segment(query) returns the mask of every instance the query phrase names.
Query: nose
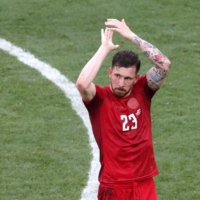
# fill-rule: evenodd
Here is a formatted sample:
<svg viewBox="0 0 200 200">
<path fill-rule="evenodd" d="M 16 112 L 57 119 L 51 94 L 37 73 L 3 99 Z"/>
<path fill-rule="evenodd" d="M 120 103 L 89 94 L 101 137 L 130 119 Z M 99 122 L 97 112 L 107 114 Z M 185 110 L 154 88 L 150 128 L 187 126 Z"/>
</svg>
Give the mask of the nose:
<svg viewBox="0 0 200 200">
<path fill-rule="evenodd" d="M 124 87 L 124 80 L 125 82 L 124 78 L 120 77 L 122 78 L 120 78 L 118 83 L 119 87 Z"/>
</svg>

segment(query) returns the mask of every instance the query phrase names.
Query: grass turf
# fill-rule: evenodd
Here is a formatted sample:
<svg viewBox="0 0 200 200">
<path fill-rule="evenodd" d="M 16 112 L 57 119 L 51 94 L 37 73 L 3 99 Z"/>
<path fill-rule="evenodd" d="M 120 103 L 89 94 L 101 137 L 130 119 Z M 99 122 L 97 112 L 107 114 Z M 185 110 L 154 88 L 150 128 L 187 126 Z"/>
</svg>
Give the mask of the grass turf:
<svg viewBox="0 0 200 200">
<path fill-rule="evenodd" d="M 17 0 L 12 2 L 1 0 L 0 5 L 0 36 L 23 48 L 28 50 L 42 60 L 47 62 L 67 76 L 74 83 L 80 71 L 97 49 L 100 44 L 100 29 L 104 27 L 104 21 L 108 18 L 124 18 L 133 31 L 141 37 L 158 47 L 163 53 L 169 57 L 172 63 L 172 68 L 168 77 L 162 88 L 154 97 L 152 109 L 154 141 L 156 158 L 159 166 L 160 174 L 156 179 L 158 193 L 161 200 L 189 200 L 200 199 L 200 193 L 198 187 L 200 183 L 200 141 L 199 136 L 200 78 L 200 62 L 198 58 L 200 53 L 199 24 L 199 12 L 200 2 L 196 0 L 191 1 L 181 0 L 173 1 L 143 0 L 135 2 L 126 0 L 122 1 L 89 0 L 85 1 L 43 0 L 39 1 L 33 0 Z M 20 199 L 34 200 L 39 199 L 63 199 L 76 200 L 80 198 L 81 192 L 86 183 L 91 157 L 86 130 L 78 116 L 71 108 L 70 103 L 59 89 L 36 72 L 0 50 L 0 72 L 1 76 L 0 85 L 0 106 L 1 162 L 1 200 Z M 115 33 L 114 41 L 120 45 L 120 49 L 133 49 L 139 53 L 142 63 L 141 73 L 145 73 L 152 65 L 130 42 L 129 43 Z M 113 52 L 112 52 L 105 61 L 95 81 L 103 86 L 110 81 L 105 78 Z"/>
</svg>

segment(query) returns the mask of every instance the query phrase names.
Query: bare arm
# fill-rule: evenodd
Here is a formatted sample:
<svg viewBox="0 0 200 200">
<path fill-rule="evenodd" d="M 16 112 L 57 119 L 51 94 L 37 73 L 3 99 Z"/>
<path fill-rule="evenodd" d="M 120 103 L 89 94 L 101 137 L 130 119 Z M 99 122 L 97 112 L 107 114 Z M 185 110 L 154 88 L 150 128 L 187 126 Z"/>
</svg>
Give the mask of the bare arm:
<svg viewBox="0 0 200 200">
<path fill-rule="evenodd" d="M 133 34 L 131 41 L 136 44 L 147 57 L 150 60 L 154 63 L 154 65 L 147 73 L 147 79 L 149 87 L 150 87 L 154 90 L 157 90 L 162 84 L 163 83 L 166 76 L 169 71 L 171 64 L 171 63 L 168 58 L 159 51 L 156 47 L 142 39 L 137 36 L 138 35 Z"/>
<path fill-rule="evenodd" d="M 97 74 L 102 64 L 109 52 L 119 47 L 117 46 L 119 45 L 114 45 L 112 42 L 113 32 L 112 30 L 106 29 L 105 32 L 102 28 L 101 33 L 101 45 L 97 51 L 94 55 L 88 62 L 84 67 L 81 72 L 76 82 L 76 86 L 80 93 L 83 99 L 83 100 L 88 101 L 93 100 L 91 99 L 95 96 L 96 90 L 95 86 L 92 81 L 93 81 Z"/>
<path fill-rule="evenodd" d="M 130 29 L 126 24 L 124 20 L 120 21 L 115 19 L 109 19 L 104 23 L 108 26 L 111 26 L 115 28 L 109 28 L 112 30 L 117 32 L 125 38 L 133 42 L 147 57 L 150 60 L 154 63 L 154 65 L 147 73 L 147 80 L 149 87 L 153 90 L 157 90 L 162 84 L 163 83 L 166 76 L 169 71 L 171 64 L 171 63 L 168 58 L 159 51 L 156 47 L 144 40 L 140 38 L 134 33 L 130 30 Z"/>
</svg>

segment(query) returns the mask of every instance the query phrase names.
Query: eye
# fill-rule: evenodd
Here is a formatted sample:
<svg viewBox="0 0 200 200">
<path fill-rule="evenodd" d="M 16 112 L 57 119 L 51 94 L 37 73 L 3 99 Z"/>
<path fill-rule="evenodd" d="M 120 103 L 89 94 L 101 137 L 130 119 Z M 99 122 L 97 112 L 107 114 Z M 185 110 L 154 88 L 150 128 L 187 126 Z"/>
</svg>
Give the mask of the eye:
<svg viewBox="0 0 200 200">
<path fill-rule="evenodd" d="M 122 77 L 118 74 L 116 74 L 114 75 L 118 78 Z"/>
<path fill-rule="evenodd" d="M 132 78 L 130 77 L 125 77 L 125 80 L 132 80 Z"/>
</svg>

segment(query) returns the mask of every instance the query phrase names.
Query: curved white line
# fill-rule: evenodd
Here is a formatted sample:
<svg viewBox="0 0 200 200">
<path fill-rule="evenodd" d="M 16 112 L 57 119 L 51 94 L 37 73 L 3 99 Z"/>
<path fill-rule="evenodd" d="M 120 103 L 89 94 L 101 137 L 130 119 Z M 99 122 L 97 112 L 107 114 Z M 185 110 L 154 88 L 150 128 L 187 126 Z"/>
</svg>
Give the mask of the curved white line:
<svg viewBox="0 0 200 200">
<path fill-rule="evenodd" d="M 84 106 L 81 99 L 79 94 L 75 86 L 75 84 L 69 81 L 68 78 L 63 75 L 56 69 L 50 66 L 50 65 L 39 60 L 33 55 L 30 53 L 20 48 L 5 40 L 0 38 L 0 49 L 1 49 L 6 52 L 13 56 L 15 56 L 18 60 L 32 68 L 36 69 L 38 71 L 45 77 L 59 87 L 71 101 L 72 107 L 77 113 L 81 118 L 88 131 L 89 139 L 92 149 L 93 158 L 91 163 L 91 167 L 89 173 L 89 178 L 87 184 L 82 193 L 81 200 L 95 200 L 97 195 L 98 183 L 98 179 L 99 163 L 98 158 L 99 160 L 99 153 L 98 148 L 94 139 L 89 119 L 87 111 Z"/>
</svg>

